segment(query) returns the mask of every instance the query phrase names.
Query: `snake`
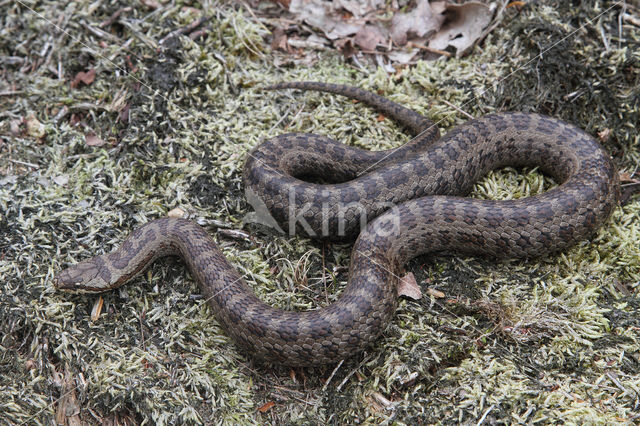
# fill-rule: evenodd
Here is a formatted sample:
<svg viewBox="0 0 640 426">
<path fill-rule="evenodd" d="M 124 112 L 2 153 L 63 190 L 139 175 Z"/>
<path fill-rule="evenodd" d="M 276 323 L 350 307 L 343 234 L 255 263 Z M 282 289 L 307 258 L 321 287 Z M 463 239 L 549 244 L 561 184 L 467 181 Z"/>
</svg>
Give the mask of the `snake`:
<svg viewBox="0 0 640 426">
<path fill-rule="evenodd" d="M 70 266 L 56 275 L 53 285 L 63 291 L 95 293 L 111 290 L 134 278 L 160 256 L 173 255 L 181 256 L 223 329 L 243 351 L 260 361 L 291 366 L 308 366 L 337 363 L 373 345 L 391 321 L 398 302 L 397 284 L 407 261 L 423 254 L 456 253 L 499 258 L 531 258 L 560 251 L 592 235 L 607 220 L 619 201 L 620 187 L 615 165 L 600 143 L 580 128 L 555 118 L 538 114 L 510 112 L 489 114 L 454 127 L 441 137 L 437 125 L 421 114 L 370 91 L 346 85 L 317 82 L 283 82 L 265 89 L 296 89 L 334 93 L 366 104 L 406 129 L 414 138 L 400 147 L 382 151 L 371 151 L 349 146 L 322 135 L 306 133 L 288 133 L 268 139 L 249 151 L 242 174 L 246 192 L 261 201 L 273 221 L 286 233 L 325 240 L 355 240 L 351 254 L 347 285 L 334 303 L 308 311 L 285 310 L 273 307 L 260 300 L 203 228 L 191 220 L 167 217 L 155 219 L 133 231 L 117 249 Z M 538 195 L 510 200 L 487 200 L 467 197 L 474 184 L 488 172 L 505 166 L 535 167 L 555 180 L 557 186 Z"/>
</svg>

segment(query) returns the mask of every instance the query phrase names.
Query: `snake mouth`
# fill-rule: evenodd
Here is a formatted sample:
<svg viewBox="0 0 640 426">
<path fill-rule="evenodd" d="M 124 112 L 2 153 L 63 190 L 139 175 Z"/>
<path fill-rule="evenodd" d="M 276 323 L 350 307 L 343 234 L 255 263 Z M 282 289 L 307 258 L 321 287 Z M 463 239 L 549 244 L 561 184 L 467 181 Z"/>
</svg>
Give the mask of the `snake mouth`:
<svg viewBox="0 0 640 426">
<path fill-rule="evenodd" d="M 70 280 L 65 280 L 59 276 L 53 277 L 53 284 L 56 289 L 61 291 L 68 292 L 80 292 L 84 289 L 78 286 Z M 65 272 L 67 271 L 63 271 L 63 273 Z"/>
<path fill-rule="evenodd" d="M 96 284 L 100 284 L 99 275 L 99 270 L 93 261 L 85 261 L 69 267 L 63 270 L 53 278 L 53 285 L 59 290 L 67 292 L 82 293 L 97 293 L 110 289 Z"/>
<path fill-rule="evenodd" d="M 95 294 L 103 292 L 110 290 L 109 289 L 99 288 L 101 287 L 87 286 L 81 283 L 79 284 L 73 282 L 65 281 L 59 277 L 54 277 L 53 282 L 54 287 L 58 290 L 68 293 L 85 294 Z"/>
</svg>

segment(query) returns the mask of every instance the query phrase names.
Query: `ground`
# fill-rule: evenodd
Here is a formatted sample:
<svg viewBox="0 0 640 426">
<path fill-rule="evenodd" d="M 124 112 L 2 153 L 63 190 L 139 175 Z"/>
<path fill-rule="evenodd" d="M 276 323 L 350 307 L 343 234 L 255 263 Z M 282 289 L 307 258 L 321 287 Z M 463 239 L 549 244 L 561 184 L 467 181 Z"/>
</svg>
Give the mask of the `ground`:
<svg viewBox="0 0 640 426">
<path fill-rule="evenodd" d="M 640 421 L 640 201 L 637 197 L 618 209 L 597 234 L 564 252 L 530 260 L 501 261 L 454 256 L 416 258 L 409 265 L 425 295 L 420 301 L 403 298 L 392 323 L 372 348 L 336 366 L 302 369 L 263 365 L 239 350 L 220 328 L 179 259 L 164 259 L 130 284 L 101 297 L 60 293 L 51 284 L 55 273 L 66 266 L 116 247 L 132 229 L 177 208 L 206 227 L 262 300 L 287 309 L 311 309 L 335 301 L 346 281 L 350 245 L 325 244 L 278 234 L 263 226 L 242 223 L 250 210 L 240 181 L 246 153 L 263 139 L 291 131 L 317 132 L 355 146 L 381 150 L 409 140 L 403 130 L 363 105 L 335 96 L 290 91 L 264 92 L 260 87 L 279 81 L 313 80 L 346 83 L 372 90 L 423 113 L 438 123 L 443 133 L 471 117 L 495 111 L 534 111 L 570 121 L 600 140 L 623 174 L 630 177 L 640 163 L 640 28 L 622 15 L 640 16 L 639 7 L 615 1 L 581 2 L 543 1 L 507 9 L 503 23 L 466 57 L 416 62 L 390 75 L 365 58 L 356 63 L 331 50 L 284 53 L 270 50 L 270 28 L 246 3 L 196 5 L 168 4 L 156 10 L 139 4 L 108 25 L 98 26 L 123 7 L 113 2 L 0 1 L 2 12 L 0 38 L 0 278 L 0 415 L 3 424 L 98 423 L 118 424 L 215 423 L 245 424 L 442 423 L 554 423 L 627 424 Z M 555 183 L 535 171 L 506 169 L 492 173 L 477 184 L 473 197 L 519 198 L 546 190 Z M 208 15 L 206 34 L 193 40 L 182 34 L 159 44 L 162 37 Z"/>
</svg>

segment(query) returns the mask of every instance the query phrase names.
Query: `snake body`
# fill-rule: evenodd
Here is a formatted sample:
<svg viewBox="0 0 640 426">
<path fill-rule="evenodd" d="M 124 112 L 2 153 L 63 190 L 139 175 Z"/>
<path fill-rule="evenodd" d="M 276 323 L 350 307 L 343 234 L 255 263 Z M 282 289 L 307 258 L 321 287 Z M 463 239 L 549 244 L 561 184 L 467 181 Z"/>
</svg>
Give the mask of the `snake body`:
<svg viewBox="0 0 640 426">
<path fill-rule="evenodd" d="M 404 126 L 417 137 L 400 148 L 375 153 L 346 146 L 325 137 L 312 134 L 287 134 L 268 140 L 250 151 L 244 169 L 244 186 L 264 202 L 273 217 L 285 231 L 323 238 L 347 238 L 358 235 L 352 251 L 348 283 L 339 299 L 329 306 L 312 311 L 295 312 L 276 309 L 259 300 L 201 227 L 188 220 L 169 218 L 157 219 L 134 231 L 116 251 L 91 258 L 61 272 L 54 282 L 60 290 L 99 292 L 115 288 L 135 276 L 160 255 L 177 254 L 183 258 L 225 331 L 248 353 L 265 360 L 294 366 L 332 363 L 359 352 L 374 341 L 387 326 L 396 308 L 396 286 L 401 268 L 411 258 L 424 253 L 447 251 L 503 257 L 531 257 L 563 249 L 593 233 L 609 216 L 619 199 L 618 175 L 609 156 L 593 138 L 576 127 L 554 118 L 533 114 L 511 113 L 491 114 L 456 127 L 440 139 L 433 123 L 419 114 L 375 94 L 354 87 L 312 82 L 279 83 L 269 89 L 291 88 L 332 92 L 362 101 Z M 487 171 L 504 166 L 536 166 L 553 177 L 560 185 L 542 194 L 518 200 L 500 201 L 461 198 Z M 324 179 L 323 185 L 302 180 L 310 177 Z"/>
</svg>

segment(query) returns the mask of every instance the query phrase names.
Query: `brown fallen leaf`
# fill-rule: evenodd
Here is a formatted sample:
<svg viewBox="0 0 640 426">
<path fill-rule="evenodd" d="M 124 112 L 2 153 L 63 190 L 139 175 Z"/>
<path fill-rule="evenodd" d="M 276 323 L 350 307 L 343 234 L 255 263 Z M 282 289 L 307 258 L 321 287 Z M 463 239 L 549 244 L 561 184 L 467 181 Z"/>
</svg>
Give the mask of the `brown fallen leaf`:
<svg viewBox="0 0 640 426">
<path fill-rule="evenodd" d="M 138 69 L 139 68 L 135 65 L 134 65 L 130 55 L 126 55 L 125 59 L 127 66 L 132 74 L 136 73 Z"/>
<path fill-rule="evenodd" d="M 65 174 L 61 174 L 63 175 L 59 175 L 52 178 L 53 182 L 60 186 L 64 186 L 68 184 L 69 180 L 69 176 Z"/>
<path fill-rule="evenodd" d="M 353 40 L 354 43 L 359 46 L 366 51 L 374 51 L 378 45 L 384 45 L 387 38 L 380 28 L 373 25 L 367 24 L 360 29 L 356 34 Z"/>
<path fill-rule="evenodd" d="M 34 138 L 39 139 L 45 136 L 45 127 L 36 117 L 32 112 L 26 119 L 25 122 L 28 135 Z"/>
<path fill-rule="evenodd" d="M 611 133 L 611 129 L 607 128 L 606 128 L 597 133 L 598 134 L 599 140 L 603 143 L 607 142 L 609 138 Z"/>
<path fill-rule="evenodd" d="M 23 133 L 22 129 L 23 121 L 20 117 L 20 119 L 14 119 L 10 121 L 10 132 L 12 136 L 18 136 Z"/>
<path fill-rule="evenodd" d="M 346 39 L 341 39 L 334 41 L 334 44 L 343 55 L 346 58 L 353 56 L 356 52 L 352 38 L 344 38 Z"/>
<path fill-rule="evenodd" d="M 399 280 L 397 287 L 397 292 L 398 296 L 405 296 L 410 298 L 414 300 L 419 300 L 422 296 L 421 290 L 417 283 L 414 274 L 410 272 L 403 277 Z"/>
<path fill-rule="evenodd" d="M 348 11 L 355 17 L 359 18 L 363 17 L 369 13 L 377 10 L 379 6 L 384 5 L 384 0 L 334 0 L 335 3 L 339 5 L 343 8 Z"/>
<path fill-rule="evenodd" d="M 118 115 L 118 117 L 117 122 L 128 123 L 129 121 L 130 105 L 128 102 L 127 104 L 123 106 Z"/>
<path fill-rule="evenodd" d="M 77 73 L 74 79 L 70 84 L 72 88 L 76 88 L 81 82 L 87 85 L 92 84 L 95 79 L 96 73 L 95 69 L 92 69 L 84 73 L 83 71 Z"/>
<path fill-rule="evenodd" d="M 275 403 L 273 401 L 269 401 L 258 408 L 257 411 L 264 413 L 268 411 L 273 407 L 275 406 Z"/>
<path fill-rule="evenodd" d="M 290 0 L 271 0 L 274 1 L 274 2 L 279 4 L 282 6 L 286 9 L 288 9 L 290 4 Z"/>
<path fill-rule="evenodd" d="M 284 30 L 280 28 L 276 28 L 274 32 L 273 39 L 270 46 L 272 50 L 281 50 L 286 52 L 289 51 L 288 38 Z"/>
<path fill-rule="evenodd" d="M 624 171 L 619 173 L 619 179 L 621 182 L 628 183 L 635 183 L 640 182 L 640 180 L 634 178 L 633 175 L 628 172 Z"/>
<path fill-rule="evenodd" d="M 105 145 L 106 142 L 99 137 L 95 134 L 91 132 L 92 133 L 88 133 L 85 137 L 86 144 L 89 146 L 95 146 L 99 147 Z"/>
<path fill-rule="evenodd" d="M 182 209 L 178 207 L 171 210 L 167 213 L 167 216 L 173 218 L 183 218 L 186 216 L 186 212 Z"/>
<path fill-rule="evenodd" d="M 158 2 L 154 0 L 141 0 L 141 3 L 151 9 L 157 9 L 161 7 L 161 4 Z"/>
<path fill-rule="evenodd" d="M 328 39 L 333 40 L 340 39 L 357 33 L 364 24 L 357 24 L 346 21 L 334 11 L 332 2 L 328 2 L 319 0 L 291 0 L 289 10 L 301 20 L 314 27 L 322 31 Z"/>
<path fill-rule="evenodd" d="M 449 46 L 456 48 L 456 57 L 460 57 L 469 52 L 476 42 L 483 34 L 483 30 L 490 24 L 493 14 L 492 10 L 483 3 L 475 2 L 470 2 L 460 5 L 446 5 L 446 21 L 442 27 L 430 40 L 428 46 L 434 49 L 444 50 Z"/>
<path fill-rule="evenodd" d="M 620 190 L 621 188 L 620 203 L 623 205 L 627 203 L 630 199 L 640 193 L 640 180 L 636 174 L 634 173 L 631 174 L 627 172 L 619 172 Z"/>
<path fill-rule="evenodd" d="M 401 46 L 406 44 L 409 38 L 416 38 L 427 37 L 439 30 L 444 21 L 445 17 L 441 13 L 444 9 L 444 2 L 435 2 L 430 4 L 428 0 L 418 0 L 416 7 L 411 12 L 397 14 L 392 18 L 391 25 L 391 37 L 394 43 Z"/>
<path fill-rule="evenodd" d="M 82 124 L 83 119 L 84 115 L 81 113 L 72 113 L 69 122 L 69 124 L 74 127 L 78 125 Z"/>
</svg>

